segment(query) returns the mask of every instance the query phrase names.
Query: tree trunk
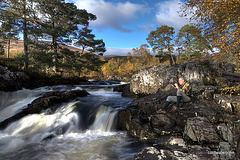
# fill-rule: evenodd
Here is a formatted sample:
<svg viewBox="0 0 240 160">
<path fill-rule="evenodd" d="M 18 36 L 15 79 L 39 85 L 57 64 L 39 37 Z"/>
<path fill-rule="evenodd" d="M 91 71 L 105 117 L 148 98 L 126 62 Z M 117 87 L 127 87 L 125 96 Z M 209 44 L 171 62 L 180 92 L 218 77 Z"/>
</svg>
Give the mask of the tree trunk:
<svg viewBox="0 0 240 160">
<path fill-rule="evenodd" d="M 10 58 L 10 38 L 7 43 L 7 58 Z"/>
<path fill-rule="evenodd" d="M 23 21 L 23 27 L 24 43 L 24 71 L 27 71 L 28 67 L 28 34 L 27 27 L 26 12 L 26 0 L 25 3 L 23 7 L 24 7 L 23 10 L 24 10 Z"/>
<path fill-rule="evenodd" d="M 57 73 L 57 46 L 56 37 L 53 36 L 52 38 L 53 48 L 53 53 L 54 53 L 52 57 L 53 65 L 53 72 L 56 73 Z"/>
</svg>

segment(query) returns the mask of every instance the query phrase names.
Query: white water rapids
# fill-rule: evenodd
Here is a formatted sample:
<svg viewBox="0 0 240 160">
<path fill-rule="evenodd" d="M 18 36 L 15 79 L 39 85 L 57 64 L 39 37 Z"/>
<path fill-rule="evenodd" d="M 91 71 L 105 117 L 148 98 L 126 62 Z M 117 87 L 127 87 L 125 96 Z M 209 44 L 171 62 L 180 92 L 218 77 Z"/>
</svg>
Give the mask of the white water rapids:
<svg viewBox="0 0 240 160">
<path fill-rule="evenodd" d="M 118 111 L 132 101 L 130 99 L 121 97 L 121 93 L 113 92 L 113 88 L 110 86 L 54 86 L 52 87 L 43 87 L 32 90 L 25 89 L 14 92 L 0 92 L 0 122 L 14 115 L 23 109 L 35 99 L 47 92 L 58 90 L 62 91 L 67 90 L 85 89 L 91 94 L 86 97 L 81 97 L 67 103 L 62 103 L 54 106 L 55 110 L 48 110 L 44 111 L 40 114 L 34 114 L 28 115 L 19 120 L 12 123 L 2 130 L 0 130 L 0 159 L 3 160 L 89 160 L 132 159 L 137 152 L 141 151 L 142 147 L 142 144 L 127 137 L 124 132 L 115 131 L 116 116 Z"/>
</svg>

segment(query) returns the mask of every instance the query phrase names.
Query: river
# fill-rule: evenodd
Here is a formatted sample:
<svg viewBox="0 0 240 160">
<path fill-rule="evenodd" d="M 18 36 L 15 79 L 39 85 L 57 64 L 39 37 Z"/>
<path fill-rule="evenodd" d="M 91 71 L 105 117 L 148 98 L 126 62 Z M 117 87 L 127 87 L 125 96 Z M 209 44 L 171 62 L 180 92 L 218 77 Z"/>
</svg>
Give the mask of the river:
<svg viewBox="0 0 240 160">
<path fill-rule="evenodd" d="M 131 99 L 122 97 L 120 92 L 113 92 L 114 85 L 76 85 L 72 86 L 66 85 L 61 85 L 57 86 L 52 86 L 37 88 L 32 90 L 24 89 L 13 92 L 0 92 L 0 122 L 9 117 L 19 112 L 34 100 L 45 93 L 57 90 L 61 91 L 83 89 L 87 90 L 90 94 L 88 97 L 80 97 L 72 101 L 55 105 L 53 110 L 46 110 L 39 114 L 32 114 L 12 123 L 3 130 L 0 130 L 0 159 L 3 160 L 108 160 L 112 159 L 121 160 L 132 159 L 136 153 L 140 152 L 144 146 L 144 144 L 136 140 L 126 136 L 125 132 L 115 130 L 116 118 L 118 111 L 125 108 L 131 101 Z"/>
</svg>

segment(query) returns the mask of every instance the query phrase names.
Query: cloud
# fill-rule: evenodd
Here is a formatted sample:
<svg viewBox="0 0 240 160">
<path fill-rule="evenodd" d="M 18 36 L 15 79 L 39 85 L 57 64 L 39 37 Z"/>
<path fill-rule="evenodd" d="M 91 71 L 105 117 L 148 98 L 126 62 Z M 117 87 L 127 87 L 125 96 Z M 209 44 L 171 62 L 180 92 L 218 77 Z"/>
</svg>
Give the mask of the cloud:
<svg viewBox="0 0 240 160">
<path fill-rule="evenodd" d="M 107 50 L 104 54 L 104 56 L 126 56 L 128 52 L 132 52 L 132 48 L 112 48 L 108 47 L 106 48 Z"/>
<path fill-rule="evenodd" d="M 79 9 L 85 9 L 89 12 L 94 14 L 97 16 L 97 20 L 95 21 L 90 22 L 90 26 L 93 27 L 100 29 L 108 28 L 108 27 L 124 32 L 131 32 L 133 31 L 129 29 L 125 27 L 124 28 L 124 24 L 128 24 L 129 23 L 133 20 L 137 18 L 138 18 L 138 13 L 142 13 L 146 11 L 145 7 L 144 6 L 140 4 L 136 4 L 129 2 L 122 3 L 122 2 L 117 3 L 107 2 L 103 0 L 80 0 L 82 1 L 75 0 L 75 4 L 77 5 Z"/>
<path fill-rule="evenodd" d="M 169 0 L 167 1 L 161 2 L 157 4 L 157 8 L 156 19 L 157 23 L 161 25 L 165 25 L 165 24 L 171 27 L 174 27 L 175 31 L 177 31 L 183 26 L 190 23 L 188 19 L 184 17 L 180 17 L 178 12 L 180 11 L 180 7 L 182 4 L 183 3 L 179 0 Z"/>
<path fill-rule="evenodd" d="M 107 47 L 106 49 L 108 50 L 102 55 L 105 56 L 128 56 L 126 55 L 130 52 L 131 53 L 133 53 L 132 50 L 132 48 L 115 48 Z M 151 55 L 157 55 L 151 50 L 153 49 L 149 48 Z"/>
</svg>

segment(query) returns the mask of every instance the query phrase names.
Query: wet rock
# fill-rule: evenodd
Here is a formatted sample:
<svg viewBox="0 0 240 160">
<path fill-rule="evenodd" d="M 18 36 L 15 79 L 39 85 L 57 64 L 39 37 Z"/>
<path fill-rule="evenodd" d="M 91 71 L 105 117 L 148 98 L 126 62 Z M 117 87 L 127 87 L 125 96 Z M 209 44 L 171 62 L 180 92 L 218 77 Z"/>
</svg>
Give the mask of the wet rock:
<svg viewBox="0 0 240 160">
<path fill-rule="evenodd" d="M 0 91 L 15 91 L 21 89 L 24 83 L 28 80 L 29 80 L 29 78 L 25 73 L 21 72 L 12 72 L 6 67 L 0 66 Z"/>
<path fill-rule="evenodd" d="M 116 87 L 114 87 L 113 91 L 119 92 L 123 92 L 124 87 L 125 87 L 129 84 L 125 84 L 121 85 L 117 85 Z"/>
<path fill-rule="evenodd" d="M 47 109 L 52 107 L 55 103 L 56 104 L 69 101 L 78 97 L 81 97 L 89 95 L 89 93 L 85 90 L 75 90 L 71 91 L 63 91 L 65 92 L 56 91 L 47 93 L 41 97 L 40 97 L 36 99 L 30 104 L 28 104 L 28 107 L 24 109 L 20 112 L 13 116 L 4 120 L 5 121 L 0 122 L 0 129 L 4 129 L 6 126 L 15 121 L 20 119 L 25 116 L 29 114 L 32 114 L 39 113 Z"/>
<path fill-rule="evenodd" d="M 184 132 L 184 138 L 192 140 L 194 142 L 199 142 L 197 143 L 202 144 L 211 145 L 209 144 L 217 145 L 221 140 L 221 139 L 217 133 L 214 126 L 210 123 L 208 119 L 204 117 L 196 117 L 192 118 L 189 118 L 187 121 Z"/>
</svg>

